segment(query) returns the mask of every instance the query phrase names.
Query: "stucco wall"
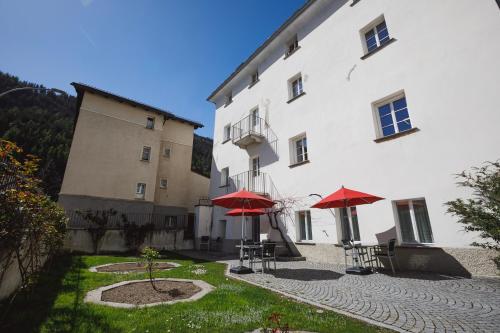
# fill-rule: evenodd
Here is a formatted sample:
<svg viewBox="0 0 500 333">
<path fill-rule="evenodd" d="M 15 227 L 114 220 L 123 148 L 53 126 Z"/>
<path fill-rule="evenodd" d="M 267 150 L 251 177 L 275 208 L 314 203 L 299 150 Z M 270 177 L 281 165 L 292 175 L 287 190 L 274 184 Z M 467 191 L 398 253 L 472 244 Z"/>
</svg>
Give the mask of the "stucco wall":
<svg viewBox="0 0 500 333">
<path fill-rule="evenodd" d="M 499 87 L 500 67 L 497 56 L 500 52 L 500 39 L 491 31 L 500 31 L 498 8 L 494 1 L 471 2 L 467 0 L 419 1 L 392 1 L 384 0 L 362 1 L 351 8 L 348 1 L 331 1 L 319 0 L 306 15 L 290 26 L 261 56 L 257 57 L 249 70 L 245 70 L 213 99 L 216 105 L 212 175 L 210 197 L 225 194 L 225 189 L 220 187 L 220 169 L 229 167 L 231 176 L 249 170 L 249 156 L 260 155 L 261 171 L 269 174 L 282 197 L 295 199 L 292 211 L 307 209 L 319 199 L 308 197 L 310 193 L 328 194 L 343 186 L 386 197 L 384 201 L 357 207 L 362 243 L 377 243 L 389 234 L 399 238 L 393 200 L 425 198 L 431 223 L 435 246 L 439 248 L 468 248 L 470 243 L 477 239 L 475 233 L 465 233 L 454 217 L 446 213 L 444 202 L 471 194 L 456 186 L 455 174 L 485 161 L 498 159 L 500 112 Z M 404 89 L 411 121 L 420 131 L 389 141 L 376 143 L 376 128 L 372 103 Z M 266 142 L 242 150 L 230 142 L 223 143 L 223 127 L 243 119 L 256 105 L 278 138 L 278 154 L 272 154 Z M 383 14 L 390 34 L 396 41 L 364 60 L 360 59 L 364 54 L 360 30 Z M 340 240 L 338 212 L 311 209 L 313 242 L 336 245 Z M 309 163 L 290 169 L 289 139 L 301 133 L 307 133 Z M 287 80 L 298 73 L 302 73 L 305 95 L 288 104 Z M 284 61 L 285 41 L 297 33 L 300 49 Z M 297 225 L 293 212 L 285 217 L 285 228 L 291 239 L 297 240 Z M 226 234 L 228 238 L 240 238 L 240 225 L 234 222 Z M 249 89 L 250 73 L 259 67 L 260 81 Z M 233 90 L 233 103 L 224 107 L 224 94 Z M 224 218 L 225 209 L 214 209 L 214 221 Z M 468 28 L 462 29 L 465 21 Z"/>
</svg>

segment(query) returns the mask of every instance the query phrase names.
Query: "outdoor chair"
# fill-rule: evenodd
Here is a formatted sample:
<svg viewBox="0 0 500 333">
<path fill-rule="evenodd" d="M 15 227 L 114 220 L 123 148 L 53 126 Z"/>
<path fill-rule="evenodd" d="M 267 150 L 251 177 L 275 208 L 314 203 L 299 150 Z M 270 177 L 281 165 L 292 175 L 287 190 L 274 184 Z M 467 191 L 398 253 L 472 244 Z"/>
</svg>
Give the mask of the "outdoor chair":
<svg viewBox="0 0 500 333">
<path fill-rule="evenodd" d="M 264 272 L 265 266 L 266 261 L 268 265 L 269 270 L 270 268 L 270 262 L 273 261 L 274 263 L 274 270 L 276 270 L 276 253 L 275 248 L 276 250 L 276 244 L 274 243 L 263 243 L 262 250 L 262 258 L 261 256 L 262 262 L 262 273 Z"/>
<path fill-rule="evenodd" d="M 206 247 L 207 251 L 210 251 L 210 237 L 208 236 L 202 236 L 200 240 L 200 250 L 202 250 L 202 247 Z"/>
<path fill-rule="evenodd" d="M 382 258 L 386 258 L 389 260 L 391 267 L 393 275 L 395 275 L 395 270 L 393 262 L 393 258 L 395 260 L 397 265 L 397 260 L 395 252 L 395 249 L 396 239 L 390 239 L 387 244 L 387 247 L 379 247 L 376 252 L 375 255 L 378 259 Z"/>
<path fill-rule="evenodd" d="M 344 251 L 345 265 L 347 267 L 348 267 L 347 262 L 347 258 L 350 257 L 353 264 L 354 264 L 353 251 L 353 246 L 350 240 L 344 239 L 342 241 Z"/>
</svg>

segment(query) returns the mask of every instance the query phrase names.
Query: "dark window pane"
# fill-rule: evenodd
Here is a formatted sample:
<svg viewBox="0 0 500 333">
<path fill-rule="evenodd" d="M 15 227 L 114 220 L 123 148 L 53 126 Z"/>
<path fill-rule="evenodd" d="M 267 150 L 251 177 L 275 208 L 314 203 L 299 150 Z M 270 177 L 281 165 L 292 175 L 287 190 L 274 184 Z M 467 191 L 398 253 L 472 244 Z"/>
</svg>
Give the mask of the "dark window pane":
<svg viewBox="0 0 500 333">
<path fill-rule="evenodd" d="M 360 237 L 358 219 L 356 207 L 352 207 L 350 208 L 351 212 L 351 217 L 353 230 L 354 240 L 356 241 L 360 241 Z"/>
<path fill-rule="evenodd" d="M 380 118 L 381 122 L 381 126 L 384 127 L 391 125 L 393 125 L 393 122 L 392 117 L 389 113 L 389 115 L 384 116 Z"/>
<path fill-rule="evenodd" d="M 312 226 L 311 222 L 310 211 L 307 211 L 306 214 L 306 219 L 308 235 L 307 239 L 310 240 L 312 240 Z"/>
<path fill-rule="evenodd" d="M 304 240 L 306 236 L 305 216 L 304 212 L 299 212 L 299 221 L 300 233 L 299 238 L 302 240 Z"/>
<path fill-rule="evenodd" d="M 395 112 L 396 121 L 399 122 L 409 118 L 408 110 L 405 108 Z"/>
<path fill-rule="evenodd" d="M 388 104 L 378 107 L 378 109 L 379 115 L 382 116 L 387 115 L 391 113 L 390 105 Z"/>
<path fill-rule="evenodd" d="M 386 24 L 387 23 L 383 22 L 376 26 L 376 27 L 380 44 L 384 44 L 385 42 L 389 41 L 389 35 Z"/>
<path fill-rule="evenodd" d="M 393 125 L 382 128 L 383 134 L 383 136 L 386 136 L 390 135 L 395 134 L 395 130 Z"/>
<path fill-rule="evenodd" d="M 406 100 L 404 97 L 403 98 L 396 100 L 393 103 L 394 110 L 396 110 L 396 111 L 407 107 Z"/>
<path fill-rule="evenodd" d="M 372 30 L 371 30 L 365 34 L 365 37 L 368 51 L 371 51 L 377 47 L 377 44 L 374 31 Z"/>
<path fill-rule="evenodd" d="M 432 243 L 433 241 L 432 232 L 426 204 L 424 200 L 413 200 L 413 207 L 417 226 L 420 242 L 425 243 Z"/>
<path fill-rule="evenodd" d="M 402 121 L 397 123 L 398 128 L 399 132 L 401 132 L 409 130 L 412 128 L 411 123 L 409 119 Z"/>
<path fill-rule="evenodd" d="M 340 210 L 341 224 L 342 234 L 343 240 L 351 240 L 351 234 L 350 230 L 349 221 L 346 208 L 341 208 Z"/>
<path fill-rule="evenodd" d="M 411 216 L 409 207 L 409 203 L 397 203 L 397 210 L 399 219 L 399 223 L 403 240 L 403 242 L 415 242 L 414 234 L 411 220 Z"/>
</svg>

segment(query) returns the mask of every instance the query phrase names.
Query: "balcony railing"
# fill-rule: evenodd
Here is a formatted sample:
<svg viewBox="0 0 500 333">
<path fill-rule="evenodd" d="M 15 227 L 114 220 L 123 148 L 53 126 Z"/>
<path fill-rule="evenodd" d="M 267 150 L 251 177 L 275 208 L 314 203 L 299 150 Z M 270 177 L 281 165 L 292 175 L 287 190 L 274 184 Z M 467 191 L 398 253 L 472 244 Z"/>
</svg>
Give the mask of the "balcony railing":
<svg viewBox="0 0 500 333">
<path fill-rule="evenodd" d="M 269 197 L 272 200 L 277 200 L 280 198 L 278 193 L 272 181 L 270 176 L 266 173 L 254 170 L 250 170 L 229 177 L 229 183 L 227 187 L 227 193 L 231 193 L 237 191 L 245 189 L 248 191 L 253 192 L 257 194 Z"/>
<path fill-rule="evenodd" d="M 267 138 L 268 125 L 266 124 L 265 120 L 255 115 L 249 115 L 236 123 L 232 127 L 232 142 L 242 148 L 255 143 L 259 143 L 263 141 L 263 139 Z"/>
</svg>

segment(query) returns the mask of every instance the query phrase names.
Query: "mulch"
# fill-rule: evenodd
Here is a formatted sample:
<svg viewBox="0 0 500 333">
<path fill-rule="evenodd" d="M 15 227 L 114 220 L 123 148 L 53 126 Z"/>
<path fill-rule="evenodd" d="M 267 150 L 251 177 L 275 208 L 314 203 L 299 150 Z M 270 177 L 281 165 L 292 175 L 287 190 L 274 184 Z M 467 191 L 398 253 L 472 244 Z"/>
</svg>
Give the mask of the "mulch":
<svg viewBox="0 0 500 333">
<path fill-rule="evenodd" d="M 147 272 L 146 264 L 139 262 L 135 263 L 119 263 L 107 266 L 95 268 L 99 272 Z M 157 270 L 174 268 L 174 266 L 168 263 L 159 262 L 154 264 L 154 270 Z"/>
<path fill-rule="evenodd" d="M 188 298 L 197 293 L 202 289 L 190 282 L 160 280 L 153 282 L 158 290 L 154 289 L 149 281 L 133 283 L 121 286 L 102 292 L 101 300 L 104 301 L 120 303 L 126 303 L 138 305 L 170 301 Z"/>
</svg>

